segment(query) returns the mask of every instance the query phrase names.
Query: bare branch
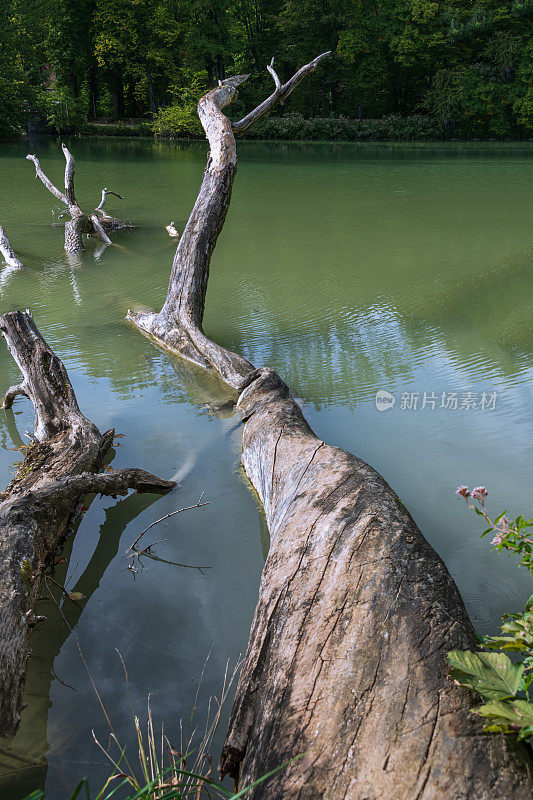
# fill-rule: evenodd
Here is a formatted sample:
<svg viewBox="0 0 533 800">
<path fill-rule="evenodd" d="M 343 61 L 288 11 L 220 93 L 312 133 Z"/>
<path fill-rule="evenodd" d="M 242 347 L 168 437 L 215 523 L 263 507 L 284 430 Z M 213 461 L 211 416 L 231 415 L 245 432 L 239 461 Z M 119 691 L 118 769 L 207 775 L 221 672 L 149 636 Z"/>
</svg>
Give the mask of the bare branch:
<svg viewBox="0 0 533 800">
<path fill-rule="evenodd" d="M 2 406 L 4 409 L 8 409 L 12 407 L 14 400 L 17 396 L 22 395 L 29 398 L 30 396 L 26 387 L 24 383 L 20 383 L 20 384 L 12 386 L 5 393 L 3 402 Z"/>
<path fill-rule="evenodd" d="M 122 200 L 124 199 L 124 197 L 110 190 L 106 186 L 102 191 L 101 201 L 99 205 L 95 209 L 96 211 L 100 211 L 104 214 L 103 208 L 106 201 L 108 195 L 112 195 Z"/>
<path fill-rule="evenodd" d="M 208 505 L 209 501 L 202 503 L 204 493 L 203 491 L 197 503 L 189 507 L 182 508 L 174 511 L 156 520 L 144 529 L 141 533 L 133 543 L 128 549 L 128 552 L 133 550 L 136 546 L 144 534 L 153 527 L 157 524 L 167 519 L 184 511 L 190 510 Z"/>
<path fill-rule="evenodd" d="M 112 242 L 110 238 L 107 235 L 99 219 L 96 214 L 92 214 L 90 218 L 93 225 L 94 231 L 99 238 L 106 244 L 110 245 Z"/>
<path fill-rule="evenodd" d="M 273 67 L 273 58 L 267 69 L 274 79 L 276 90 L 265 100 L 244 118 L 237 122 L 233 123 L 233 129 L 236 134 L 241 134 L 246 130 L 254 123 L 270 112 L 273 107 L 288 96 L 299 84 L 306 76 L 314 72 L 317 68 L 321 61 L 327 58 L 331 55 L 331 51 L 327 51 L 299 69 L 297 73 L 284 84 L 282 84 Z"/>
<path fill-rule="evenodd" d="M 167 493 L 176 486 L 175 482 L 161 479 L 144 470 L 135 468 L 125 468 L 106 473 L 91 473 L 87 472 L 77 475 L 59 479 L 38 490 L 34 494 L 37 501 L 44 502 L 57 495 L 63 503 L 68 500 L 84 494 L 95 493 L 114 496 L 119 495 L 125 495 L 129 489 L 134 489 L 140 493 Z"/>
<path fill-rule="evenodd" d="M 68 207 L 69 206 L 69 202 L 67 198 L 48 178 L 44 173 L 40 164 L 39 160 L 36 155 L 28 154 L 26 158 L 34 163 L 36 171 L 36 176 L 54 196 Z"/>
<path fill-rule="evenodd" d="M 64 143 L 61 146 L 66 160 L 65 171 L 65 196 L 69 206 L 77 206 L 74 189 L 74 182 L 75 162 L 74 158 Z"/>
<path fill-rule="evenodd" d="M 273 66 L 274 62 L 274 57 L 272 57 L 270 65 L 267 65 L 267 69 L 273 78 L 275 83 L 276 91 L 281 91 L 282 85 L 278 75 Z"/>
<path fill-rule="evenodd" d="M 5 233 L 4 229 L 0 225 L 0 252 L 9 266 L 21 269 L 24 269 L 24 266 L 15 253 Z"/>
</svg>

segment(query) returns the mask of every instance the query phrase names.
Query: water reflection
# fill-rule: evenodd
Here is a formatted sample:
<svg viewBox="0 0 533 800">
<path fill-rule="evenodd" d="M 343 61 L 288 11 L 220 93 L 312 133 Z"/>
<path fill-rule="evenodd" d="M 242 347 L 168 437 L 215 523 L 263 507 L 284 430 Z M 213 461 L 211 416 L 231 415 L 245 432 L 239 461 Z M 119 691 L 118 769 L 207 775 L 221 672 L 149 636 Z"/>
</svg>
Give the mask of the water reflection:
<svg viewBox="0 0 533 800">
<path fill-rule="evenodd" d="M 106 569 L 118 553 L 121 535 L 128 524 L 159 499 L 158 495 L 140 494 L 134 493 L 105 511 L 105 523 L 101 526 L 98 543 L 87 566 L 75 583 L 68 586 L 68 591 L 78 593 L 84 597 L 75 602 L 67 598 L 58 590 L 58 586 L 65 586 L 74 539 L 79 522 L 65 546 L 53 572 L 53 581 L 42 587 L 42 597 L 36 607 L 36 614 L 46 616 L 46 622 L 39 625 L 33 633 L 32 646 L 34 654 L 29 663 L 25 697 L 28 708 L 22 716 L 20 728 L 14 741 L 4 740 L 0 747 L 0 784 L 7 793 L 14 786 L 19 793 L 23 787 L 29 792 L 37 788 L 45 788 L 48 765 L 46 759 L 49 748 L 47 729 L 51 685 L 53 680 L 60 681 L 65 688 L 75 692 L 76 688 L 66 684 L 54 671 L 54 662 L 68 638 L 72 635 L 85 607 L 99 586 Z M 95 496 L 91 496 L 85 500 L 89 507 Z"/>
<path fill-rule="evenodd" d="M 384 473 L 449 567 L 481 632 L 495 627 L 502 613 L 518 606 L 530 591 L 511 560 L 494 555 L 480 539 L 478 526 L 454 500 L 457 483 L 488 483 L 492 510 L 529 513 L 533 432 L 531 378 L 533 374 L 531 196 L 532 145 L 366 145 L 240 142 L 240 164 L 228 217 L 214 254 L 207 298 L 205 333 L 257 364 L 275 367 L 305 404 L 305 413 L 319 436 L 364 458 Z M 199 698 L 202 706 L 216 689 L 227 657 L 236 658 L 246 644 L 268 532 L 240 466 L 240 424 L 233 412 L 234 397 L 217 379 L 159 350 L 124 321 L 127 308 L 162 307 L 175 245 L 163 229 L 171 218 L 182 229 L 196 196 L 205 163 L 206 143 L 76 140 L 68 143 L 76 158 L 79 202 L 91 208 L 106 184 L 125 196 L 120 213 L 135 222 L 137 229 L 113 235 L 115 244 L 99 253 L 93 241 L 74 261 L 65 255 L 48 193 L 35 183 L 23 143 L 0 143 L 3 179 L 15 188 L 1 210 L 3 222 L 24 246 L 20 256 L 30 269 L 0 277 L 0 311 L 30 307 L 42 332 L 67 365 L 81 408 L 100 428 L 125 433 L 113 466 L 137 465 L 180 482 L 176 495 L 159 500 L 156 515 L 132 499 L 111 508 L 97 497 L 73 540 L 68 580 L 79 562 L 90 586 L 75 630 L 99 688 L 130 748 L 136 748 L 115 645 L 127 657 L 138 707 L 143 708 L 148 691 L 157 690 L 153 712 L 171 726 L 190 711 L 202 663 L 212 648 L 212 671 Z M 31 677 L 32 695 L 20 736 L 9 748 L 11 764 L 34 768 L 23 760 L 31 752 L 51 800 L 61 800 L 82 773 L 95 785 L 108 774 L 90 740 L 92 726 L 105 738 L 105 725 L 71 636 L 58 620 L 37 628 Z M 156 563 L 132 583 L 116 543 L 123 530 L 124 550 L 154 518 L 196 501 L 203 490 L 212 504 L 191 516 L 162 524 L 163 558 L 184 563 L 212 565 L 206 576 Z M 403 411 L 398 398 L 405 391 L 498 391 L 495 411 Z M 0 478 L 4 486 L 20 453 L 10 449 L 15 417 L 20 430 L 32 430 L 32 410 L 17 400 L 14 417 L 0 412 Z M 61 182 L 65 162 L 56 142 L 41 138 L 29 146 L 44 160 L 51 179 Z M 0 347 L 0 384 L 7 387 L 19 378 L 11 357 Z M 19 800 L 31 782 L 12 778 L 0 783 L 0 795 Z M 395 392 L 398 400 L 393 410 L 379 414 L 373 400 L 377 388 Z M 52 661 L 57 675 L 77 692 L 50 678 Z"/>
</svg>

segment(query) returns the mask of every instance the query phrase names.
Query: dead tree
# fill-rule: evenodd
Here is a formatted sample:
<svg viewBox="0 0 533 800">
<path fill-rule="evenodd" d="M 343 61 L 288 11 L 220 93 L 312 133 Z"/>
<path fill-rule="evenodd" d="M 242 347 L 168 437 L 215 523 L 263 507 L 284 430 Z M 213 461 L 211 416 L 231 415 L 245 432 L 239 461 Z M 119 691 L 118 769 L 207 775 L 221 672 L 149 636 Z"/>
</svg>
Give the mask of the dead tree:
<svg viewBox="0 0 533 800">
<path fill-rule="evenodd" d="M 156 343 L 218 374 L 239 393 L 237 407 L 244 421 L 242 464 L 263 505 L 271 539 L 249 641 L 219 770 L 245 785 L 292 757 L 304 754 L 270 781 L 248 792 L 250 797 L 265 800 L 311 800 L 343 797 L 352 800 L 503 800 L 531 798 L 532 763 L 527 748 L 502 735 L 486 736 L 470 711 L 472 696 L 446 678 L 445 655 L 448 650 L 475 647 L 474 631 L 458 591 L 442 560 L 432 549 L 393 490 L 377 472 L 356 457 L 316 438 L 280 377 L 270 369 L 257 369 L 244 358 L 215 344 L 203 334 L 202 324 L 210 258 L 228 209 L 237 163 L 235 136 L 265 114 L 325 58 L 327 53 L 305 66 L 283 85 L 270 65 L 276 91 L 241 121 L 232 124 L 223 111 L 247 76 L 229 77 L 199 100 L 198 111 L 211 148 L 198 197 L 176 252 L 165 304 L 159 313 L 128 313 L 128 318 Z"/>
<path fill-rule="evenodd" d="M 32 627 L 37 623 L 33 611 L 41 578 L 49 562 L 69 532 L 68 524 L 81 498 L 88 493 L 123 495 L 131 488 L 141 492 L 165 493 L 175 486 L 174 482 L 160 479 L 140 469 L 123 469 L 104 474 L 98 472 L 113 442 L 113 429 L 101 435 L 96 426 L 81 413 L 65 367 L 49 347 L 37 329 L 29 312 L 12 312 L 0 317 L 0 331 L 23 376 L 22 382 L 8 389 L 4 398 L 4 408 L 9 408 L 19 394 L 32 400 L 35 412 L 35 430 L 23 461 L 11 483 L 0 495 L 0 736 L 13 736 L 19 723 Z"/>
<path fill-rule="evenodd" d="M 61 145 L 66 160 L 64 181 L 65 189 L 63 193 L 46 176 L 36 155 L 30 154 L 25 157 L 34 163 L 36 176 L 58 201 L 64 204 L 66 212 L 72 218 L 65 224 L 65 250 L 69 253 L 77 253 L 84 249 L 83 235 L 93 235 L 100 239 L 106 244 L 112 243 L 107 233 L 124 228 L 132 228 L 131 224 L 116 219 L 102 212 L 106 197 L 109 193 L 121 197 L 107 188 L 103 189 L 101 204 L 94 210 L 103 214 L 99 218 L 97 214 L 87 215 L 82 211 L 76 200 L 74 186 L 75 160 L 65 144 Z"/>
<path fill-rule="evenodd" d="M 15 269 L 24 269 L 24 266 L 20 260 L 16 255 L 11 245 L 3 228 L 0 225 L 0 252 L 3 256 L 7 265 Z"/>
</svg>

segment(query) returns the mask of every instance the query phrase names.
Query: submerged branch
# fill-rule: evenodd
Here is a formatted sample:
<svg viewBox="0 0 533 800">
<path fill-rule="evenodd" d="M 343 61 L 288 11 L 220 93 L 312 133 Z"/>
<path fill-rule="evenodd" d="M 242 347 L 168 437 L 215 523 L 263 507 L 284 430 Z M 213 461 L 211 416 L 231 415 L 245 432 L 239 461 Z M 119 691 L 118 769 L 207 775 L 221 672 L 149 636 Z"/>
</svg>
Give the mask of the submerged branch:
<svg viewBox="0 0 533 800">
<path fill-rule="evenodd" d="M 134 550 L 136 546 L 144 534 L 153 527 L 171 517 L 188 510 L 203 507 L 209 504 L 210 501 L 202 502 L 204 491 L 201 495 L 195 505 L 179 509 L 169 513 L 153 522 L 144 529 L 139 535 L 128 549 L 128 552 Z"/>
<path fill-rule="evenodd" d="M 24 269 L 24 266 L 20 260 L 16 255 L 8 239 L 4 229 L 0 225 L 0 252 L 4 257 L 6 264 L 14 268 Z"/>
</svg>

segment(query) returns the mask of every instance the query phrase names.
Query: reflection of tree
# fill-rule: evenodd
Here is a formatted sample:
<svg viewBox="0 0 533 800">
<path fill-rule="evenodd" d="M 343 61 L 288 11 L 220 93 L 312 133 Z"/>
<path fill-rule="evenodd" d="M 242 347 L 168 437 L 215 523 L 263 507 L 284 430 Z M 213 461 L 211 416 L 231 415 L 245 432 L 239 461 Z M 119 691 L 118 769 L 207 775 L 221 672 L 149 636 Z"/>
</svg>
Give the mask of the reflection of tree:
<svg viewBox="0 0 533 800">
<path fill-rule="evenodd" d="M 7 793 L 10 779 L 17 788 L 17 800 L 21 791 L 44 788 L 47 770 L 46 754 L 49 748 L 47 737 L 47 723 L 51 685 L 54 675 L 53 668 L 54 662 L 79 620 L 84 608 L 98 587 L 108 566 L 118 553 L 121 535 L 127 525 L 158 499 L 160 495 L 142 494 L 133 494 L 105 511 L 105 521 L 101 527 L 99 541 L 89 562 L 74 586 L 69 586 L 69 591 L 83 593 L 84 599 L 75 602 L 67 598 L 51 583 L 49 587 L 56 601 L 46 596 L 38 603 L 36 613 L 46 616 L 47 620 L 37 627 L 32 638 L 33 655 L 29 662 L 25 699 L 29 706 L 23 713 L 21 723 L 15 739 L 0 744 L 0 779 L 3 789 Z M 54 581 L 64 587 L 74 540 L 74 534 L 68 540 L 62 553 L 65 562 L 57 566 L 54 572 Z M 4 800 L 8 800 L 8 795 L 3 795 Z"/>
<path fill-rule="evenodd" d="M 444 276 L 411 286 L 408 291 L 393 282 L 379 299 L 374 295 L 363 296 L 360 303 L 340 316 L 317 315 L 307 322 L 304 337 L 300 325 L 280 317 L 268 320 L 267 334 L 261 340 L 257 336 L 249 337 L 244 330 L 222 342 L 228 348 L 242 353 L 255 364 L 267 364 L 282 374 L 290 376 L 291 389 L 319 408 L 330 403 L 354 405 L 359 398 L 375 393 L 376 387 L 412 379 L 416 366 L 427 360 L 428 352 L 436 352 L 475 380 L 482 374 L 495 371 L 510 379 L 527 366 L 531 366 L 531 333 L 533 326 L 533 315 L 530 299 L 533 289 L 533 273 L 529 268 L 531 256 L 527 254 L 461 280 Z"/>
</svg>

